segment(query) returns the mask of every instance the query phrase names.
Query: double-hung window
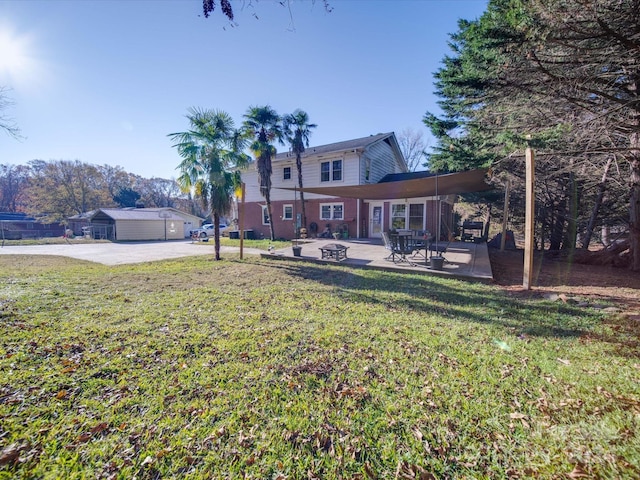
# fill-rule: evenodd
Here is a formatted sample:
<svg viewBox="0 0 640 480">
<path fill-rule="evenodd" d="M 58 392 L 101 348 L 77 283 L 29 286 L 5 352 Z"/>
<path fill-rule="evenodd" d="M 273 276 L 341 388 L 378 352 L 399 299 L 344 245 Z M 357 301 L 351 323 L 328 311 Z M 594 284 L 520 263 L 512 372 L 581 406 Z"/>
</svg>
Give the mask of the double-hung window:
<svg viewBox="0 0 640 480">
<path fill-rule="evenodd" d="M 293 220 L 293 205 L 289 204 L 285 204 L 284 206 L 283 204 L 283 217 L 282 215 L 283 220 Z"/>
<path fill-rule="evenodd" d="M 343 163 L 342 158 L 338 160 L 323 162 L 321 164 L 321 182 L 338 181 L 342 181 L 343 175 Z"/>
<path fill-rule="evenodd" d="M 331 204 L 320 204 L 320 216 L 322 220 L 344 220 L 344 203 L 333 203 Z"/>
<path fill-rule="evenodd" d="M 406 204 L 403 203 L 399 204 L 391 204 L 391 229 L 406 229 Z"/>
<path fill-rule="evenodd" d="M 391 205 L 391 228 L 396 229 L 403 229 L 422 230 L 424 223 L 424 204 L 413 204 L 400 203 Z"/>
<path fill-rule="evenodd" d="M 268 225 L 270 224 L 267 206 L 265 205 L 263 206 L 262 207 L 262 224 L 264 225 Z"/>
<path fill-rule="evenodd" d="M 409 204 L 409 229 L 416 230 L 424 230 L 424 204 Z"/>
<path fill-rule="evenodd" d="M 283 180 L 290 180 L 291 178 L 291 167 L 284 167 L 283 170 Z"/>
</svg>

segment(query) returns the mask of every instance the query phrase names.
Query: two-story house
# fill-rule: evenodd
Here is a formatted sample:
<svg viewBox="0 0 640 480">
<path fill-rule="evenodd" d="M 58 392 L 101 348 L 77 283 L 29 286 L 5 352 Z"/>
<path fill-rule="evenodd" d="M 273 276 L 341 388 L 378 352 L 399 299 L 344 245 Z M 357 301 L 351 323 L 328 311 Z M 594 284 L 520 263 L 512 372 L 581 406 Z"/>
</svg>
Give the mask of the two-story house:
<svg viewBox="0 0 640 480">
<path fill-rule="evenodd" d="M 302 170 L 307 228 L 310 237 L 319 236 L 328 226 L 332 232 L 340 232 L 350 238 L 380 238 L 382 232 L 393 228 L 398 229 L 408 228 L 418 230 L 431 229 L 435 234 L 438 215 L 437 209 L 439 204 L 441 221 L 450 228 L 452 207 L 454 196 L 440 196 L 440 203 L 432 193 L 421 197 L 404 197 L 401 186 L 432 175 L 427 172 L 409 172 L 394 133 L 387 133 L 325 145 L 307 148 L 302 158 Z M 256 238 L 269 236 L 269 222 L 273 221 L 276 238 L 293 239 L 301 218 L 301 205 L 295 156 L 292 152 L 278 153 L 272 161 L 272 183 L 271 198 L 273 219 L 269 219 L 264 198 L 260 195 L 257 172 L 254 164 L 241 175 L 245 184 L 244 229 L 253 231 Z M 323 194 L 306 191 L 307 189 L 328 192 Z"/>
</svg>

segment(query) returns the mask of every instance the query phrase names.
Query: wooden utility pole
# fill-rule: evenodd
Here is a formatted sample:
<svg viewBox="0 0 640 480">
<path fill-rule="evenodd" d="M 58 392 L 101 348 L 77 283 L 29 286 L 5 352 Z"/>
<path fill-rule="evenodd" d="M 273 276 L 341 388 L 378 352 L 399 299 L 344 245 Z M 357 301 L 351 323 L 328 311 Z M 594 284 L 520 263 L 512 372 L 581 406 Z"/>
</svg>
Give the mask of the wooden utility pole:
<svg viewBox="0 0 640 480">
<path fill-rule="evenodd" d="M 525 188 L 526 192 L 525 231 L 524 272 L 523 273 L 523 287 L 529 291 L 531 288 L 533 273 L 534 234 L 534 214 L 535 198 L 534 194 L 535 172 L 535 166 L 534 153 L 531 147 L 527 147 L 525 153 L 526 183 Z"/>
<path fill-rule="evenodd" d="M 507 227 L 509 204 L 510 184 L 510 180 L 507 176 L 505 190 L 504 205 L 503 218 L 502 233 L 500 247 L 500 252 L 505 250 Z"/>
</svg>

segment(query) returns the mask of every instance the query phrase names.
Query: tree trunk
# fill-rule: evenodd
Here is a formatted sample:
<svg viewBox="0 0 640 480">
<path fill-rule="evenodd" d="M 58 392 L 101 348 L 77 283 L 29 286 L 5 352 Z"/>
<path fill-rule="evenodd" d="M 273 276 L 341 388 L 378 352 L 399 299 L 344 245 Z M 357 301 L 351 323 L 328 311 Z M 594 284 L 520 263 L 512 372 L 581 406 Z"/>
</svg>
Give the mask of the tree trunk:
<svg viewBox="0 0 640 480">
<path fill-rule="evenodd" d="M 607 248 L 610 244 L 610 226 L 608 225 L 603 225 L 601 231 L 601 238 L 602 244 Z"/>
<path fill-rule="evenodd" d="M 634 150 L 632 154 L 634 157 L 630 164 L 630 238 L 629 236 L 631 254 L 630 269 L 634 271 L 640 271 L 640 150 Z M 635 132 L 632 136 L 632 147 L 640 148 L 640 132 Z"/>
<path fill-rule="evenodd" d="M 559 202 L 555 204 L 552 210 L 552 223 L 550 235 L 550 250 L 555 251 L 560 250 L 561 247 L 564 229 L 566 206 L 566 197 L 563 191 L 562 196 Z"/>
<path fill-rule="evenodd" d="M 630 204 L 629 209 L 629 216 L 630 234 L 629 238 L 631 259 L 630 257 L 629 268 L 633 271 L 640 271 L 640 111 L 636 108 L 632 115 L 631 122 L 633 129 L 631 132 L 629 144 L 630 150 L 629 156 L 630 174 L 629 182 L 630 190 L 629 200 Z M 629 91 L 634 93 L 635 101 L 639 99 L 638 92 L 640 88 L 640 72 L 636 68 L 634 81 L 629 87 Z"/>
<path fill-rule="evenodd" d="M 579 189 L 573 171 L 569 173 L 569 188 L 568 201 L 569 205 L 568 212 L 568 217 L 565 222 L 567 225 L 564 238 L 563 240 L 562 249 L 572 251 L 576 249 L 577 227 L 578 217 Z"/>
<path fill-rule="evenodd" d="M 621 242 L 612 244 L 604 249 L 596 252 L 584 250 L 578 251 L 574 257 L 575 262 L 577 263 L 593 265 L 610 265 L 619 267 L 628 266 L 628 259 L 624 257 L 624 253 L 628 250 L 630 245 L 628 240 L 626 240 Z"/>
<path fill-rule="evenodd" d="M 492 214 L 492 203 L 488 203 L 487 206 L 487 212 L 485 217 L 485 221 L 484 228 L 482 234 L 482 238 L 486 241 L 488 240 L 489 236 L 489 231 L 491 222 Z"/>
<path fill-rule="evenodd" d="M 302 169 L 301 156 L 297 154 L 296 162 L 298 177 L 298 182 L 300 190 L 301 210 L 301 227 L 306 228 L 307 221 L 306 216 L 306 209 L 304 197 L 304 192 L 302 191 L 303 185 Z"/>
<path fill-rule="evenodd" d="M 271 241 L 275 241 L 275 236 L 273 224 L 272 207 L 270 197 L 270 192 L 268 192 L 265 196 L 265 198 L 267 209 L 269 219 L 270 237 Z"/>
<path fill-rule="evenodd" d="M 270 153 L 263 153 L 258 160 L 258 170 L 260 186 L 260 191 L 265 200 L 269 219 L 270 237 L 271 241 L 275 241 L 275 235 L 274 231 L 271 200 L 270 198 L 271 182 L 272 167 Z"/>
<path fill-rule="evenodd" d="M 219 227 L 220 223 L 220 217 L 218 213 L 214 211 L 213 215 L 214 229 L 214 240 L 215 256 L 215 260 L 217 261 L 221 260 L 220 253 L 220 231 Z"/>
<path fill-rule="evenodd" d="M 598 192 L 591 214 L 589 221 L 582 244 L 582 249 L 588 249 L 590 244 L 593 233 L 599 213 L 600 207 L 601 207 L 606 189 L 606 183 L 608 172 L 613 160 L 613 157 L 609 157 L 605 166 L 601 182 L 598 187 Z"/>
</svg>

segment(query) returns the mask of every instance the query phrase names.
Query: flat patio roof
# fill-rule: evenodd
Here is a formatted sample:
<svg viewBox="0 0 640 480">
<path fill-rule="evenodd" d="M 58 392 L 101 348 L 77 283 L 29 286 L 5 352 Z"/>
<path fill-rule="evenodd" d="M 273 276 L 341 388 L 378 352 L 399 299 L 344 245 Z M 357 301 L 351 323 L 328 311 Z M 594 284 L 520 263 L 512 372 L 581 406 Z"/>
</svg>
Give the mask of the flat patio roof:
<svg viewBox="0 0 640 480">
<path fill-rule="evenodd" d="M 466 193 L 489 190 L 493 187 L 487 183 L 485 179 L 489 169 L 477 169 L 468 171 L 445 174 L 412 179 L 377 183 L 373 184 L 340 186 L 292 188 L 276 187 L 284 190 L 299 191 L 335 197 L 355 198 L 359 199 L 378 200 L 424 197 Z"/>
</svg>

